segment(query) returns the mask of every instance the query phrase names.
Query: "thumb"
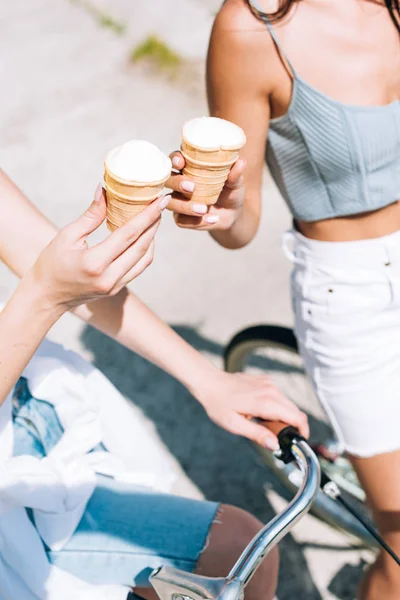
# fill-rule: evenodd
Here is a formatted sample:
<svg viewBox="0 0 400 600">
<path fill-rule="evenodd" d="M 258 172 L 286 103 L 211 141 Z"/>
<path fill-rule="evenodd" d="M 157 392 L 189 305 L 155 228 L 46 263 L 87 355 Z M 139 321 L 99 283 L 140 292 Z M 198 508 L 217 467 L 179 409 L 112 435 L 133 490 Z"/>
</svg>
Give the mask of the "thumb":
<svg viewBox="0 0 400 600">
<path fill-rule="evenodd" d="M 70 228 L 78 238 L 86 237 L 97 229 L 103 222 L 106 217 L 106 200 L 105 191 L 100 183 L 95 193 L 93 202 L 85 212 L 72 224 Z"/>
<path fill-rule="evenodd" d="M 226 186 L 230 189 L 236 189 L 242 186 L 244 182 L 243 174 L 246 168 L 247 163 L 244 158 L 239 158 L 233 166 L 229 174 L 227 179 Z"/>
</svg>

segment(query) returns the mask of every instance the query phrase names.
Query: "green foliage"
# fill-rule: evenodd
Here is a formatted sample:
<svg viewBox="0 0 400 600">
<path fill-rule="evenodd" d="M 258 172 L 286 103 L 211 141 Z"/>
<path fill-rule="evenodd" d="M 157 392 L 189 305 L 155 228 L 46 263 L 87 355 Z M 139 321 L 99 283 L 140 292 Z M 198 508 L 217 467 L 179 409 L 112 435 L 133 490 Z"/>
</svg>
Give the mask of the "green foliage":
<svg viewBox="0 0 400 600">
<path fill-rule="evenodd" d="M 88 0 L 69 0 L 73 3 L 85 9 L 94 19 L 101 27 L 107 28 L 113 31 L 118 35 L 123 35 L 126 31 L 127 27 L 126 23 L 120 21 L 113 17 L 110 13 L 95 6 Z"/>
<path fill-rule="evenodd" d="M 131 51 L 131 58 L 132 62 L 137 63 L 142 61 L 146 61 L 163 71 L 176 71 L 182 63 L 181 57 L 176 53 L 164 42 L 154 35 L 152 35 L 147 38 L 135 48 Z"/>
<path fill-rule="evenodd" d="M 123 35 L 126 31 L 127 28 L 126 23 L 117 20 L 110 14 L 104 11 L 98 11 L 97 15 L 99 24 L 103 27 L 108 28 L 114 31 L 118 35 Z"/>
</svg>

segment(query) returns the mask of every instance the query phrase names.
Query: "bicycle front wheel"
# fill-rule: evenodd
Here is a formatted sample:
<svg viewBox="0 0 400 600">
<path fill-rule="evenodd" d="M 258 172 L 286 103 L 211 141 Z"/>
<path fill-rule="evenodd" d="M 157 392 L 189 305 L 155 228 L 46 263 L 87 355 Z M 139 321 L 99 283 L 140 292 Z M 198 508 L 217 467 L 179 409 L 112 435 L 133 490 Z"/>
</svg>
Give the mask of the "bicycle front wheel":
<svg viewBox="0 0 400 600">
<path fill-rule="evenodd" d="M 334 437 L 326 416 L 321 409 L 305 372 L 295 336 L 292 330 L 284 327 L 269 325 L 260 325 L 243 330 L 232 339 L 225 351 L 225 371 L 232 373 L 236 372 L 261 373 L 269 375 L 283 393 L 309 415 L 312 434 L 311 444 L 325 444 Z M 332 526 L 345 532 L 351 537 L 369 545 L 375 545 L 375 541 L 360 523 L 337 502 L 320 492 L 310 512 Z M 365 495 L 350 464 L 342 457 L 331 463 L 319 455 L 321 465 L 340 486 L 348 497 L 357 504 L 357 508 L 363 512 Z M 255 443 L 255 448 L 265 464 L 271 469 L 285 487 L 294 493 L 301 483 L 301 474 L 293 464 L 285 465 L 270 452 Z"/>
</svg>

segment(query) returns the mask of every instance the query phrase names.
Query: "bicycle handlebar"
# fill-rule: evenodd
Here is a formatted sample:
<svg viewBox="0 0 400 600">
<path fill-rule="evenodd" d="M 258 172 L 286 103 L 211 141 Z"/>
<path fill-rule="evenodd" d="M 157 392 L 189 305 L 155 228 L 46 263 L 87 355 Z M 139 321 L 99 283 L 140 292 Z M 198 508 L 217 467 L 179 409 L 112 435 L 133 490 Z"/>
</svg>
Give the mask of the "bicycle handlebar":
<svg viewBox="0 0 400 600">
<path fill-rule="evenodd" d="M 163 567 L 152 574 L 150 580 L 161 600 L 242 600 L 244 593 L 244 589 L 269 551 L 287 534 L 295 524 L 310 508 L 319 489 L 321 476 L 318 460 L 306 441 L 301 436 L 297 430 L 283 423 L 265 422 L 266 426 L 277 435 L 281 446 L 282 460 L 295 460 L 304 474 L 303 482 L 296 496 L 283 513 L 277 516 L 261 530 L 257 536 L 252 540 L 234 566 L 227 578 L 208 578 L 194 574 L 186 573 L 170 567 Z"/>
<path fill-rule="evenodd" d="M 228 579 L 238 580 L 246 586 L 256 571 L 259 565 L 268 553 L 292 528 L 310 508 L 319 489 L 320 483 L 320 470 L 318 460 L 306 441 L 300 438 L 292 440 L 291 450 L 304 475 L 304 480 L 295 498 L 284 512 L 276 517 L 262 529 L 245 550 L 228 576 Z M 281 433 L 287 430 L 287 426 L 282 429 Z"/>
</svg>

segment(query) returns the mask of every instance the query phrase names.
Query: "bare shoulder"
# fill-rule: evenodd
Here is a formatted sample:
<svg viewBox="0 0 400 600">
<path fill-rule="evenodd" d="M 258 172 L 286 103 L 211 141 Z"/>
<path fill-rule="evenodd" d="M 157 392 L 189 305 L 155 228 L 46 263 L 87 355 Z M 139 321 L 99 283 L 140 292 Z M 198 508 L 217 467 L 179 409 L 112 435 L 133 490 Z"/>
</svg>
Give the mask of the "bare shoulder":
<svg viewBox="0 0 400 600">
<path fill-rule="evenodd" d="M 222 37 L 233 45 L 241 46 L 242 49 L 248 49 L 253 52 L 262 53 L 269 52 L 274 54 L 274 44 L 265 23 L 258 18 L 253 14 L 245 0 L 226 0 L 217 15 L 214 25 L 214 34 Z M 276 2 L 268 3 L 261 4 L 268 10 L 272 10 Z"/>
<path fill-rule="evenodd" d="M 245 0 L 226 0 L 217 15 L 212 32 L 210 48 L 212 57 L 215 54 L 224 55 L 225 61 L 229 61 L 234 69 L 240 71 L 240 65 L 252 68 L 248 70 L 261 81 L 265 82 L 273 76 L 274 67 L 278 66 L 276 48 L 265 24 L 253 14 Z M 276 1 L 272 0 L 262 4 L 264 9 L 273 11 L 276 6 Z"/>
<path fill-rule="evenodd" d="M 260 20 L 255 17 L 254 13 L 259 9 L 270 15 L 279 9 L 281 2 L 278 0 L 259 0 L 256 2 L 253 0 L 225 0 L 220 9 L 218 14 L 223 15 L 226 20 L 231 20 L 231 24 L 235 24 L 239 27 L 251 27 L 260 24 Z M 253 5 L 255 10 L 253 12 L 249 5 Z"/>
<path fill-rule="evenodd" d="M 221 31 L 241 33 L 252 32 L 252 33 L 264 31 L 266 26 L 253 14 L 245 0 L 226 0 L 219 11 L 214 25 L 219 28 Z"/>
</svg>

